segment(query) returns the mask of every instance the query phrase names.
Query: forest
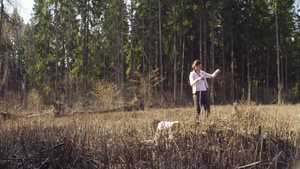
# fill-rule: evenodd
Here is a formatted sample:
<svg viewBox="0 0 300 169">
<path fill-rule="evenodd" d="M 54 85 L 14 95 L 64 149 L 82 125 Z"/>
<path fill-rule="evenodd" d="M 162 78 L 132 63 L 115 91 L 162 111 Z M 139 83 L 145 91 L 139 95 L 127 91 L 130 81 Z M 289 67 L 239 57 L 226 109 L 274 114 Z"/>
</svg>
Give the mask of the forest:
<svg viewBox="0 0 300 169">
<path fill-rule="evenodd" d="M 300 34 L 299 27 L 300 15 L 294 4 L 295 0 L 204 0 L 200 1 L 190 0 L 133 0 L 129 1 L 113 0 L 34 0 L 33 14 L 30 22 L 25 24 L 19 13 L 20 9 L 15 8 L 11 14 L 7 10 L 10 0 L 1 0 L 0 29 L 0 110 L 5 111 L 14 107 L 27 108 L 34 105 L 33 101 L 37 96 L 42 105 L 46 106 L 59 101 L 71 106 L 79 101 L 84 107 L 93 104 L 91 100 L 99 99 L 97 104 L 107 104 L 99 102 L 111 98 L 110 104 L 121 105 L 133 102 L 140 102 L 149 107 L 182 106 L 192 103 L 192 89 L 189 83 L 189 75 L 193 61 L 197 59 L 202 61 L 204 71 L 211 73 L 218 68 L 223 71 L 214 80 L 210 80 L 210 96 L 213 104 L 230 104 L 236 101 L 244 101 L 267 104 L 299 103 L 300 93 L 300 58 L 299 54 L 300 42 Z"/>
<path fill-rule="evenodd" d="M 299 114 L 300 90 L 300 60 L 299 56 L 300 40 L 300 8 L 294 0 L 34 0 L 33 11 L 29 23 L 20 14 L 23 8 L 13 8 L 13 0 L 1 0 L 0 21 L 0 168 L 39 168 L 43 169 L 54 168 L 94 169 L 121 168 L 240 168 L 300 168 L 300 118 Z M 194 60 L 201 60 L 204 72 L 212 73 L 217 69 L 222 70 L 215 79 L 208 79 L 210 88 L 209 92 L 212 105 L 212 112 L 199 115 L 194 112 L 192 90 L 189 81 L 189 76 Z M 161 130 L 156 122 L 175 123 Z"/>
</svg>

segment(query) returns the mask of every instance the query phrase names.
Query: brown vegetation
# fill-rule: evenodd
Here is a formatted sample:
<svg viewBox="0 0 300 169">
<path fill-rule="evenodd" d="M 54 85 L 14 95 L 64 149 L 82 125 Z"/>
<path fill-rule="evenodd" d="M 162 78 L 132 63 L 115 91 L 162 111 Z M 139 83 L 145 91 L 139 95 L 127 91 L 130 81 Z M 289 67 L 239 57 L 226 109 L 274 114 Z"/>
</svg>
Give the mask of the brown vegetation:
<svg viewBox="0 0 300 169">
<path fill-rule="evenodd" d="M 299 120 L 298 115 L 299 105 L 277 106 L 249 105 L 239 104 L 235 106 L 213 106 L 211 115 L 207 118 L 201 117 L 197 119 L 192 108 L 162 109 L 150 109 L 142 111 L 95 113 L 75 113 L 60 117 L 56 117 L 52 114 L 42 114 L 29 117 L 25 116 L 14 119 L 0 119 L 0 168 L 248 168 L 293 168 L 297 164 L 299 151 Z M 155 118 L 164 121 L 179 121 L 185 124 L 172 131 L 167 130 L 158 132 L 154 130 L 152 123 Z"/>
</svg>

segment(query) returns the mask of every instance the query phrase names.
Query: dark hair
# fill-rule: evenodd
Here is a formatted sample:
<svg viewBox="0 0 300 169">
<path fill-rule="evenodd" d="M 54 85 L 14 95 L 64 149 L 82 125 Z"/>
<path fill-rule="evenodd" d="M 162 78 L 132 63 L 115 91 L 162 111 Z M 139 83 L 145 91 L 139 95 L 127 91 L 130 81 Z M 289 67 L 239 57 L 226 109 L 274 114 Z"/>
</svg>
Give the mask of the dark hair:
<svg viewBox="0 0 300 169">
<path fill-rule="evenodd" d="M 193 64 L 192 65 L 193 70 L 195 70 L 195 66 L 202 64 L 203 63 L 199 60 L 195 60 Z"/>
</svg>

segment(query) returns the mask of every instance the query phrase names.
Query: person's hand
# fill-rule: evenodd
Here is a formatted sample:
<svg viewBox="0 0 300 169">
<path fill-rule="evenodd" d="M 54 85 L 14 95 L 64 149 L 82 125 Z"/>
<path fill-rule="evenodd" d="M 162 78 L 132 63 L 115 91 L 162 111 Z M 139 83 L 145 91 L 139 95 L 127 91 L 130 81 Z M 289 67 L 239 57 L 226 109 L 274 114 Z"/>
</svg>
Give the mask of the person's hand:
<svg viewBox="0 0 300 169">
<path fill-rule="evenodd" d="M 200 80 L 204 80 L 204 77 L 200 77 L 199 76 L 198 81 Z"/>
<path fill-rule="evenodd" d="M 217 69 L 217 73 L 220 73 L 222 71 L 219 69 Z"/>
</svg>

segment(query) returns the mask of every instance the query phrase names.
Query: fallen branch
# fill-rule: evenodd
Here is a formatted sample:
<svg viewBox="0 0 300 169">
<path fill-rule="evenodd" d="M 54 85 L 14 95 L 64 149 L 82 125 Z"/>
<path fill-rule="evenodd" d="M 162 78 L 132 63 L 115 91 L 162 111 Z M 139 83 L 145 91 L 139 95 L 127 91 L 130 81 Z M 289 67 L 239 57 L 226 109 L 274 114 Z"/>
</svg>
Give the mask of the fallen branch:
<svg viewBox="0 0 300 169">
<path fill-rule="evenodd" d="M 22 160 L 33 160 L 33 158 L 8 158 L 0 157 L 0 160 L 15 161 Z"/>
<path fill-rule="evenodd" d="M 256 165 L 260 163 L 260 161 L 259 161 L 249 164 L 242 166 L 236 168 L 239 169 L 250 167 Z"/>
</svg>

